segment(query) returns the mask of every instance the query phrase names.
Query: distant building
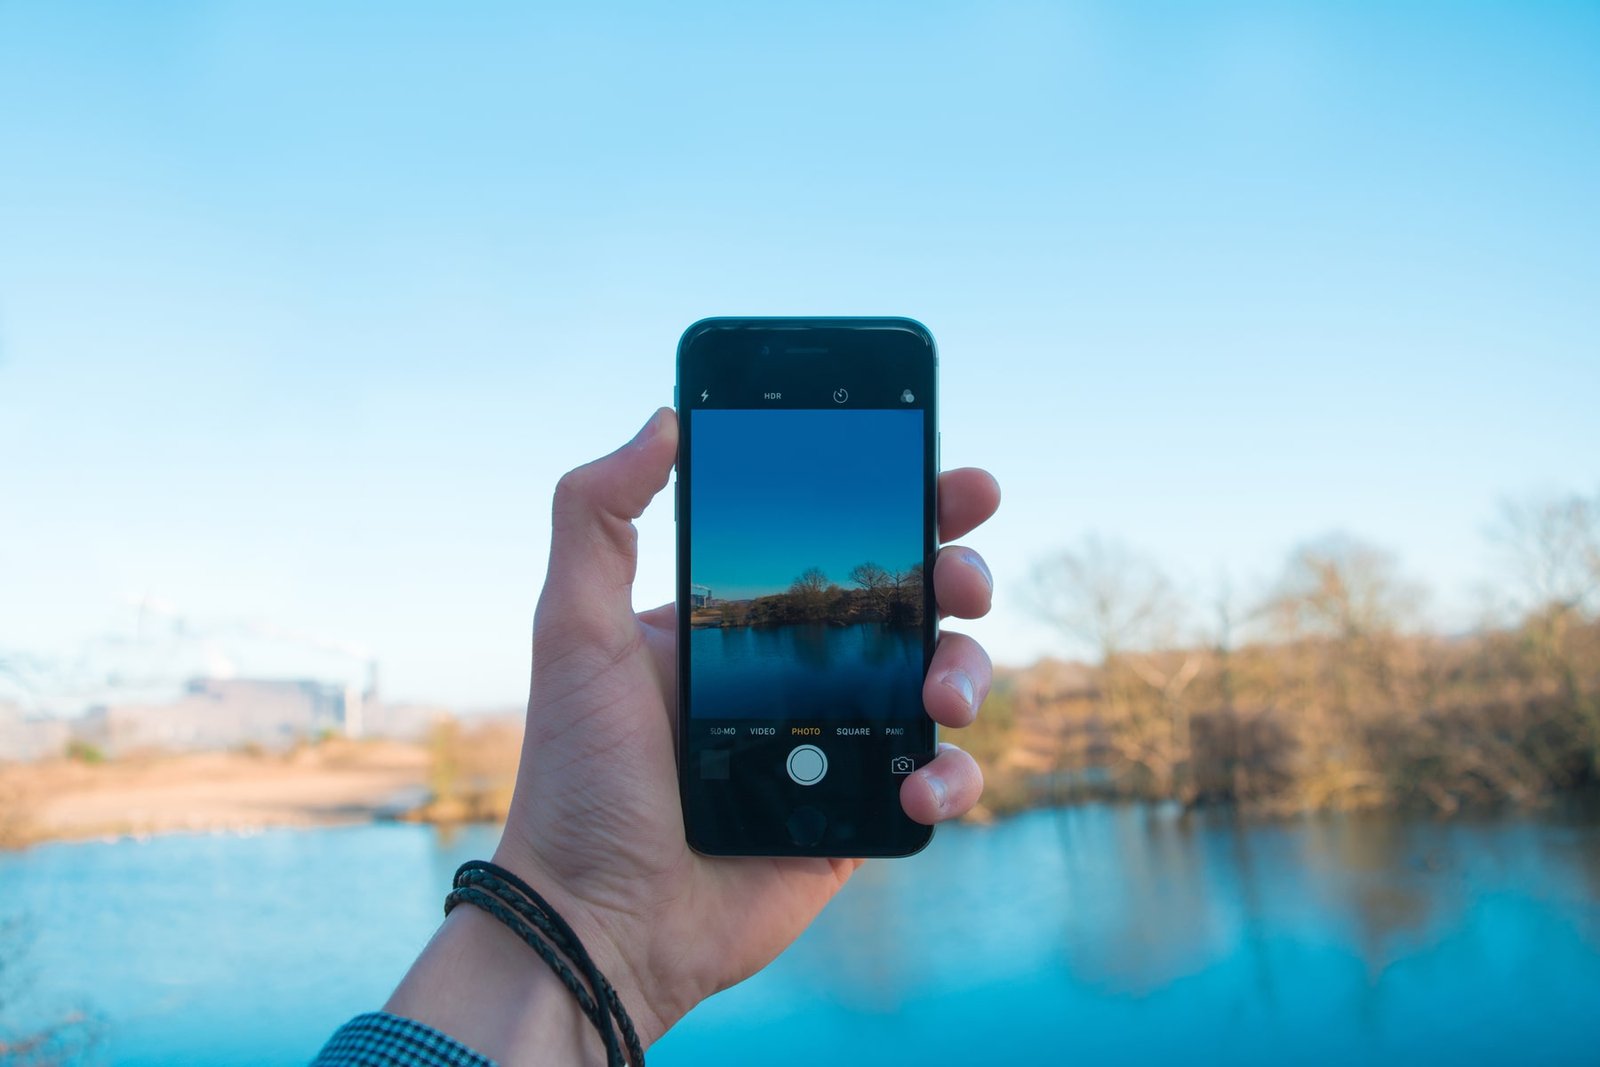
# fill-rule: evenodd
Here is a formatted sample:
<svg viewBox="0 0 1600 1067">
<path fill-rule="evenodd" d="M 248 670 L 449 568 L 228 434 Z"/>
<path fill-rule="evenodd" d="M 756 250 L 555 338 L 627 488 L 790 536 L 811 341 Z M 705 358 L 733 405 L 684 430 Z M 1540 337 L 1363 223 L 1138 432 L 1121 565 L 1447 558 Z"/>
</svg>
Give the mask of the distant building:
<svg viewBox="0 0 1600 1067">
<path fill-rule="evenodd" d="M 378 698 L 376 664 L 369 664 L 366 688 L 311 679 L 230 679 L 198 678 L 190 680 L 176 699 L 159 703 L 98 704 L 78 718 L 26 717 L 17 705 L 0 699 L 0 761 L 30 761 L 64 754 L 70 741 L 79 740 L 113 757 L 143 750 L 179 751 L 226 750 L 250 745 L 277 752 L 330 734 L 421 741 L 450 709 L 437 705 L 381 702 Z"/>
<path fill-rule="evenodd" d="M 705 585 L 691 584 L 690 589 L 690 599 L 691 607 L 698 609 L 711 607 L 714 603 L 711 589 Z"/>
<path fill-rule="evenodd" d="M 113 756 L 141 749 L 186 750 L 225 749 L 254 744 L 269 749 L 281 749 L 328 732 L 345 733 L 350 697 L 344 687 L 312 680 L 193 679 L 179 699 L 163 704 L 104 705 L 91 709 L 78 726 L 79 735 Z M 363 709 L 355 709 L 358 720 Z"/>
</svg>

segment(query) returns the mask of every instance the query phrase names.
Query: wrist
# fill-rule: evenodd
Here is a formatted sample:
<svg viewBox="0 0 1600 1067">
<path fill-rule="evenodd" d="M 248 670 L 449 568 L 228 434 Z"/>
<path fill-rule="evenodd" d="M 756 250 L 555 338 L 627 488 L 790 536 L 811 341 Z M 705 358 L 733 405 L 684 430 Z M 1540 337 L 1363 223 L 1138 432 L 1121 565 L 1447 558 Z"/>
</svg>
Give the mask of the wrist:
<svg viewBox="0 0 1600 1067">
<path fill-rule="evenodd" d="M 547 965 L 511 931 L 474 906 L 461 906 L 451 912 L 385 1005 L 384 1010 L 431 1026 L 501 1064 L 542 1063 L 605 1064 L 605 1054 L 598 1035 L 570 992 L 563 986 Z"/>
<path fill-rule="evenodd" d="M 508 830 L 492 858 L 494 863 L 522 877 L 545 898 L 577 935 L 599 972 L 610 982 L 632 1021 L 643 1046 L 647 1048 L 687 1011 L 663 1012 L 657 1002 L 662 984 L 650 979 L 645 938 L 637 931 L 648 928 L 647 921 L 588 899 L 568 889 L 562 880 L 548 871 L 534 857 L 537 853 Z"/>
</svg>

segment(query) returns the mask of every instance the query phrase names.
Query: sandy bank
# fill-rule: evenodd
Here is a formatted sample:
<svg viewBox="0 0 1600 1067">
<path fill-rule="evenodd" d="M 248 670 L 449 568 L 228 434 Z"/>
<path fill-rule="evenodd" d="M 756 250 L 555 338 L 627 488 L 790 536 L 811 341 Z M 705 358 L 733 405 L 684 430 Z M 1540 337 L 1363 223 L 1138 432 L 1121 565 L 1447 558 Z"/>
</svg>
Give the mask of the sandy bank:
<svg viewBox="0 0 1600 1067">
<path fill-rule="evenodd" d="M 429 755 L 422 745 L 383 741 L 354 742 L 332 740 L 282 756 L 214 752 L 147 756 L 93 764 L 62 759 L 30 764 L 0 765 L 0 847 L 20 847 L 46 840 L 76 840 L 177 831 L 245 830 L 281 826 L 314 826 L 363 821 L 398 811 L 425 799 Z"/>
</svg>

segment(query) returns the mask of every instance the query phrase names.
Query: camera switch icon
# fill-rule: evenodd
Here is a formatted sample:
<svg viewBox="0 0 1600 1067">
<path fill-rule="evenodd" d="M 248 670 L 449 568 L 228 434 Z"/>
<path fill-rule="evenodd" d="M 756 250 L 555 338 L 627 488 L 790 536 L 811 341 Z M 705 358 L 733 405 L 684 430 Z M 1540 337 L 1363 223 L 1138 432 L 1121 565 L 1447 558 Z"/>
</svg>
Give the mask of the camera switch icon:
<svg viewBox="0 0 1600 1067">
<path fill-rule="evenodd" d="M 906 775 L 911 773 L 916 769 L 913 757 L 905 755 L 891 757 L 891 773 L 897 775 Z"/>
</svg>

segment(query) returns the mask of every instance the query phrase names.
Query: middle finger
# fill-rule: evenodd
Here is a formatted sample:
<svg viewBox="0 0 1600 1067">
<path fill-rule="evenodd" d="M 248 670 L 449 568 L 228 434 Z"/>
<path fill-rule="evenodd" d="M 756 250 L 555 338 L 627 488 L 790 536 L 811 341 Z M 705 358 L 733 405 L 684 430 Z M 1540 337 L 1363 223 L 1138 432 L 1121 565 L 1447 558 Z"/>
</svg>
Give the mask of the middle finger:
<svg viewBox="0 0 1600 1067">
<path fill-rule="evenodd" d="M 934 566 L 934 588 L 941 615 L 970 619 L 982 617 L 990 610 L 993 591 L 993 579 L 981 556 L 975 551 L 963 546 L 947 546 L 939 551 Z"/>
</svg>

